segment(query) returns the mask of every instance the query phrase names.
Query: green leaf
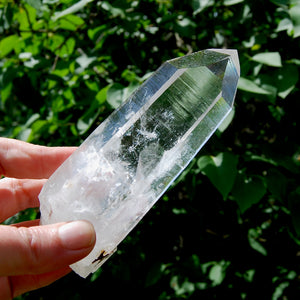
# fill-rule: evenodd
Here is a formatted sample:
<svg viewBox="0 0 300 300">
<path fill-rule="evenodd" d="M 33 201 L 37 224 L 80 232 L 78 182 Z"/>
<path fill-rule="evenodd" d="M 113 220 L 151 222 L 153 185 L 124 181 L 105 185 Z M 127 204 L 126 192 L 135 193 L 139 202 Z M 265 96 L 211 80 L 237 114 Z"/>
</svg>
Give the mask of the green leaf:
<svg viewBox="0 0 300 300">
<path fill-rule="evenodd" d="M 160 280 L 163 275 L 162 268 L 163 267 L 161 263 L 155 262 L 157 263 L 152 264 L 152 265 L 149 270 L 147 274 L 145 285 L 147 287 L 152 286 L 155 284 Z"/>
<path fill-rule="evenodd" d="M 40 10 L 42 5 L 42 4 L 41 0 L 24 0 L 27 4 L 31 6 L 37 10 Z"/>
<path fill-rule="evenodd" d="M 58 50 L 59 51 L 63 44 L 65 39 L 63 35 L 55 34 L 54 34 L 49 41 L 49 45 L 48 46 L 51 51 L 56 54 L 57 54 Z"/>
<path fill-rule="evenodd" d="M 100 109 L 93 106 L 89 109 L 88 110 L 82 117 L 78 119 L 77 124 L 77 128 L 79 132 L 80 136 L 81 135 L 87 132 L 90 128 L 97 118 L 100 112 Z"/>
<path fill-rule="evenodd" d="M 298 236 L 300 236 L 300 187 L 298 187 L 298 188 L 290 193 L 289 198 L 289 208 L 291 212 L 291 216 L 294 228 Z"/>
<path fill-rule="evenodd" d="M 282 5 L 287 6 L 289 4 L 289 0 L 271 0 L 271 2 L 279 6 L 284 6 Z"/>
<path fill-rule="evenodd" d="M 21 36 L 24 38 L 28 38 L 28 37 L 32 36 L 31 27 L 32 26 L 36 23 L 36 18 L 37 10 L 31 6 L 30 6 L 26 4 L 23 8 L 21 8 L 16 16 L 18 21 L 19 21 L 19 28 L 21 32 Z"/>
<path fill-rule="evenodd" d="M 56 12 L 52 18 L 54 22 L 55 21 L 64 16 L 75 13 L 80 10 L 89 3 L 95 0 L 81 0 L 79 1 L 70 7 L 60 12 Z"/>
<path fill-rule="evenodd" d="M 289 11 L 293 24 L 293 37 L 296 38 L 300 36 L 300 5 L 299 3 L 296 5 L 292 5 L 292 6 Z"/>
<path fill-rule="evenodd" d="M 49 122 L 45 120 L 36 120 L 31 126 L 31 130 L 32 130 L 29 137 L 27 138 L 27 142 L 32 142 L 32 140 L 40 138 L 41 135 L 47 130 L 49 126 Z"/>
<path fill-rule="evenodd" d="M 212 183 L 222 195 L 224 199 L 226 199 L 234 184 L 237 173 L 237 165 L 238 159 L 234 154 L 225 152 L 226 153 L 219 153 L 216 157 L 212 156 L 204 156 L 200 157 L 197 163 L 200 170 L 209 178 Z"/>
<path fill-rule="evenodd" d="M 33 114 L 27 121 L 25 124 L 20 127 L 20 130 L 17 135 L 17 139 L 19 139 L 23 141 L 28 141 L 28 139 L 32 131 L 32 124 L 37 121 L 40 117 L 40 115 L 38 114 Z"/>
<path fill-rule="evenodd" d="M 245 78 L 241 77 L 239 80 L 238 85 L 238 89 L 252 93 L 258 94 L 262 94 L 266 95 L 271 94 L 270 91 L 268 91 L 260 87 L 254 82 Z"/>
<path fill-rule="evenodd" d="M 19 37 L 16 35 L 10 35 L 10 36 L 3 38 L 0 42 L 0 58 L 2 58 L 9 54 L 14 48 L 16 43 L 18 43 Z"/>
<path fill-rule="evenodd" d="M 5 85 L 5 86 L 0 89 L 0 102 L 3 107 L 4 107 L 5 103 L 10 97 L 12 93 L 13 87 L 13 86 L 12 82 L 10 82 Z"/>
<path fill-rule="evenodd" d="M 214 282 L 213 283 L 214 286 L 217 285 L 221 284 L 225 277 L 223 273 L 222 266 L 218 264 L 215 264 L 210 270 L 209 275 L 209 279 Z"/>
<path fill-rule="evenodd" d="M 110 85 L 106 86 L 106 87 L 101 89 L 96 95 L 96 100 L 97 100 L 99 104 L 103 104 L 106 100 L 107 96 L 107 92 L 110 87 Z"/>
<path fill-rule="evenodd" d="M 217 130 L 218 131 L 222 133 L 225 131 L 232 121 L 234 117 L 235 113 L 235 109 L 233 108 L 223 121 L 220 125 Z"/>
<path fill-rule="evenodd" d="M 234 5 L 245 1 L 243 0 L 224 0 L 224 4 L 225 6 L 229 6 Z"/>
<path fill-rule="evenodd" d="M 184 19 L 177 20 L 175 24 L 174 25 L 174 30 L 179 33 L 180 36 L 185 37 L 190 37 L 195 33 L 195 29 L 196 25 L 191 19 L 187 18 L 182 18 Z"/>
<path fill-rule="evenodd" d="M 285 297 L 282 298 L 283 295 L 284 297 L 284 291 L 290 284 L 290 282 L 283 282 L 279 284 L 276 288 L 272 296 L 272 300 L 284 299 Z"/>
<path fill-rule="evenodd" d="M 186 279 L 182 282 L 178 276 L 173 276 L 171 279 L 170 286 L 174 289 L 176 296 L 181 298 L 183 298 L 179 296 L 182 296 L 186 294 L 191 294 L 194 292 L 195 288 L 195 284 L 190 282 Z"/>
<path fill-rule="evenodd" d="M 276 85 L 278 89 L 278 95 L 282 98 L 284 99 L 293 91 L 297 84 L 299 79 L 299 75 L 298 68 L 294 65 L 286 65 L 282 68 L 280 68 L 276 74 Z"/>
<path fill-rule="evenodd" d="M 64 100 L 63 97 L 59 96 L 55 98 L 52 101 L 51 106 L 52 110 L 54 113 L 61 112 L 65 110 Z"/>
<path fill-rule="evenodd" d="M 282 200 L 283 200 L 286 193 L 287 181 L 285 176 L 280 172 L 276 169 L 273 168 L 268 171 L 266 179 L 267 186 L 269 190 L 277 199 Z"/>
<path fill-rule="evenodd" d="M 38 210 L 35 208 L 29 208 L 25 210 L 24 210 L 5 220 L 3 224 L 8 225 L 9 225 L 22 222 L 36 219 L 38 214 Z"/>
<path fill-rule="evenodd" d="M 259 241 L 260 234 L 259 233 L 256 229 L 252 228 L 248 230 L 248 240 L 251 247 L 258 252 L 265 256 L 267 255 L 267 251 L 262 245 Z"/>
<path fill-rule="evenodd" d="M 101 268 L 98 269 L 98 270 L 94 272 L 90 278 L 90 282 L 94 282 L 95 281 L 99 278 L 102 273 L 103 269 Z"/>
<path fill-rule="evenodd" d="M 212 6 L 214 5 L 214 1 L 212 0 L 192 0 L 192 6 L 194 10 L 193 14 L 195 15 L 201 12 L 205 9 L 210 6 Z"/>
<path fill-rule="evenodd" d="M 266 193 L 266 189 L 262 180 L 258 177 L 246 178 L 247 177 L 243 174 L 239 174 L 234 185 L 232 192 L 233 199 L 236 201 L 242 213 L 243 213 L 248 209 L 254 204 L 258 203 Z"/>
<path fill-rule="evenodd" d="M 88 57 L 88 56 L 84 54 L 80 56 L 76 59 L 76 61 L 80 66 L 84 71 L 89 65 L 95 61 L 96 61 L 97 57 Z"/>
<path fill-rule="evenodd" d="M 255 269 L 251 269 L 247 270 L 244 274 L 244 276 L 243 276 L 246 281 L 248 282 L 252 282 L 255 274 Z"/>
<path fill-rule="evenodd" d="M 276 67 L 280 67 L 282 66 L 281 57 L 279 53 L 280 52 L 267 52 L 265 53 L 259 53 L 252 57 L 252 60 L 266 65 Z"/>
<path fill-rule="evenodd" d="M 98 117 L 101 111 L 101 106 L 105 101 L 107 97 L 107 92 L 110 87 L 110 85 L 108 85 L 100 90 L 93 101 L 90 105 L 89 108 L 78 121 L 77 124 L 77 128 L 79 132 L 81 135 L 87 132 Z"/>
<path fill-rule="evenodd" d="M 226 270 L 230 264 L 230 262 L 227 262 L 223 260 L 223 261 L 215 263 L 211 268 L 208 276 L 209 278 L 212 282 L 213 286 L 216 286 L 221 284 L 225 278 L 226 276 Z"/>
<path fill-rule="evenodd" d="M 287 31 L 288 34 L 291 35 L 293 31 L 294 26 L 293 25 L 292 20 L 288 18 L 283 18 L 285 19 L 282 19 L 278 25 L 277 29 L 275 30 L 278 32 L 283 31 Z"/>
<path fill-rule="evenodd" d="M 125 100 L 124 97 L 124 86 L 118 83 L 114 83 L 116 84 L 111 85 L 108 90 L 107 93 L 107 101 L 110 105 L 111 107 L 115 109 Z"/>
<path fill-rule="evenodd" d="M 72 54 L 74 50 L 76 43 L 75 39 L 71 37 L 71 38 L 68 39 L 57 52 L 58 52 L 61 57 L 68 56 Z"/>
<path fill-rule="evenodd" d="M 123 9 L 116 7 L 112 6 L 110 2 L 106 1 L 103 1 L 101 4 L 101 8 L 109 12 L 112 16 L 112 17 L 116 17 L 120 16 L 121 18 L 125 18 L 125 11 Z"/>
<path fill-rule="evenodd" d="M 59 25 L 58 25 L 60 29 L 61 29 L 67 30 L 74 31 L 80 26 L 84 24 L 84 20 L 78 16 L 74 15 L 67 15 L 57 21 Z"/>
<path fill-rule="evenodd" d="M 102 25 L 95 28 L 89 28 L 88 31 L 88 36 L 92 41 L 96 41 L 98 37 L 99 37 L 101 33 L 107 29 L 107 25 L 105 24 Z"/>
<path fill-rule="evenodd" d="M 132 82 L 128 87 L 124 87 L 124 86 L 118 83 L 111 85 L 107 91 L 107 101 L 110 105 L 111 107 L 115 109 L 130 96 L 133 92 L 139 85 L 138 83 Z"/>
</svg>

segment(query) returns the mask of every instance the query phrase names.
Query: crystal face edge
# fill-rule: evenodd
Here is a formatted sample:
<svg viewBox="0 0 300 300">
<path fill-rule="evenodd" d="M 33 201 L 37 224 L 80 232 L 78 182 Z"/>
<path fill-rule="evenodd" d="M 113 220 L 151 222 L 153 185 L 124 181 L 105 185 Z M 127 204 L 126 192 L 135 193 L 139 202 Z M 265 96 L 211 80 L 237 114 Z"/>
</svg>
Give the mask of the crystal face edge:
<svg viewBox="0 0 300 300">
<path fill-rule="evenodd" d="M 238 54 L 237 50 L 233 49 L 217 49 L 211 48 L 213 49 L 209 49 L 202 51 L 196 52 L 191 54 L 176 58 L 166 61 L 178 68 L 182 68 L 204 66 L 208 64 L 215 63 L 221 60 L 231 58 L 234 64 L 237 71 L 237 75 L 240 76 L 240 66 L 239 61 Z"/>
<path fill-rule="evenodd" d="M 237 74 L 233 63 L 226 64 L 222 62 L 232 61 L 227 53 L 211 53 L 213 50 L 206 50 L 205 55 L 210 64 L 220 62 L 224 72 L 224 77 L 229 85 L 228 91 L 222 94 L 224 87 L 223 79 L 206 68 L 204 63 L 199 69 L 184 70 L 171 65 L 169 60 L 147 81 L 143 84 L 133 96 L 100 125 L 80 147 L 51 177 L 41 192 L 41 201 L 42 223 L 66 221 L 77 219 L 91 219 L 97 232 L 98 239 L 94 250 L 90 256 L 72 266 L 73 270 L 83 277 L 94 271 L 108 258 L 115 248 L 152 206 L 160 196 L 181 172 L 210 137 L 230 110 L 234 95 L 236 90 Z M 133 173 L 123 168 L 124 163 L 133 167 Z M 134 152 L 138 154 L 136 163 L 132 162 L 131 157 Z M 90 211 L 89 206 L 91 201 L 96 201 Z M 113 206 L 104 203 L 111 201 Z M 115 193 L 109 201 L 111 192 Z M 120 187 L 118 181 L 123 182 Z M 121 202 L 115 203 L 118 198 Z M 120 162 L 118 157 L 123 157 Z M 119 171 L 124 172 L 119 176 Z M 132 146 L 134 151 L 130 152 Z"/>
<path fill-rule="evenodd" d="M 209 49 L 207 50 L 212 51 L 226 54 L 231 56 L 231 58 L 235 66 L 237 72 L 238 78 L 240 75 L 240 65 L 239 61 L 238 52 L 236 49 Z"/>
</svg>

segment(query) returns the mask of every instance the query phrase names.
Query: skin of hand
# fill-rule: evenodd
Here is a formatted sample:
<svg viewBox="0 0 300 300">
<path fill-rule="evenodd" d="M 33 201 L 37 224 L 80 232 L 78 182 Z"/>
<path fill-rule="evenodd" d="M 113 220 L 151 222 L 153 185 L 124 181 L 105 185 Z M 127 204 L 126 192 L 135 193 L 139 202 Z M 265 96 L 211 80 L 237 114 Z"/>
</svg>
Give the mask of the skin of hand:
<svg viewBox="0 0 300 300">
<path fill-rule="evenodd" d="M 88 221 L 77 221 L 65 223 L 59 223 L 51 225 L 39 226 L 39 220 L 35 220 L 11 225 L 0 225 L 0 300 L 12 299 L 23 293 L 48 285 L 71 271 L 69 265 L 83 258 L 93 249 L 96 238 L 93 226 Z M 75 151 L 76 147 L 48 147 L 35 145 L 7 138 L 0 138 L 0 176 L 6 176 L 0 180 L 0 224 L 8 218 L 18 212 L 27 208 L 39 206 L 38 195 L 44 183 L 66 158 Z"/>
</svg>

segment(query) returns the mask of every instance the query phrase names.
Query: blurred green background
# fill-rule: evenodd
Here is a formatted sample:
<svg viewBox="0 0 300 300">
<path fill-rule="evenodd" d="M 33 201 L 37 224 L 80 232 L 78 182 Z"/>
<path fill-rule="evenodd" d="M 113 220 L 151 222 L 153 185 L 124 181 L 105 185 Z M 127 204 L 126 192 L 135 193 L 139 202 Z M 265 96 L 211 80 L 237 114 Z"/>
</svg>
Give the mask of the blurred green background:
<svg viewBox="0 0 300 300">
<path fill-rule="evenodd" d="M 300 106 L 299 81 L 300 51 L 300 0 L 295 0 L 179 0 L 106 1 L 72 0 L 0 0 L 0 136 L 14 138 L 42 145 L 78 145 L 137 87 L 166 60 L 206 48 L 238 48 L 241 66 L 241 75 L 232 122 L 218 130 L 183 174 L 119 247 L 118 251 L 101 269 L 85 280 L 73 273 L 50 286 L 24 295 L 18 299 L 113 299 L 120 296 L 134 299 L 300 299 L 300 157 L 299 118 Z M 32 209 L 21 213 L 5 223 L 14 222 L 38 217 L 38 210 Z"/>
</svg>

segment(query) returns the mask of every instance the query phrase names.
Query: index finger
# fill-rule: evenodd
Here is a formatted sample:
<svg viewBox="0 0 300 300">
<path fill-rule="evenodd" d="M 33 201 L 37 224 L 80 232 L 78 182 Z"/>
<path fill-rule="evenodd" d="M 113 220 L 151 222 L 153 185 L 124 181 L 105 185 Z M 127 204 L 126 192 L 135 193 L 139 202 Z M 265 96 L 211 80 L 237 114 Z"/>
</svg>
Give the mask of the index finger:
<svg viewBox="0 0 300 300">
<path fill-rule="evenodd" d="M 47 178 L 76 150 L 76 147 L 48 147 L 30 144 L 22 141 L 4 138 L 0 138 L 0 176 L 3 175 L 7 177 L 20 178 L 42 179 Z"/>
</svg>

